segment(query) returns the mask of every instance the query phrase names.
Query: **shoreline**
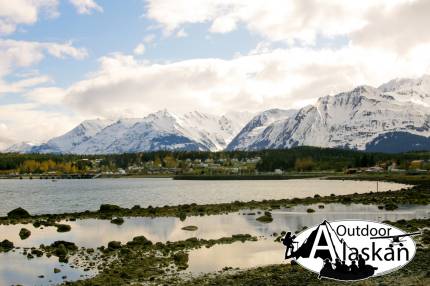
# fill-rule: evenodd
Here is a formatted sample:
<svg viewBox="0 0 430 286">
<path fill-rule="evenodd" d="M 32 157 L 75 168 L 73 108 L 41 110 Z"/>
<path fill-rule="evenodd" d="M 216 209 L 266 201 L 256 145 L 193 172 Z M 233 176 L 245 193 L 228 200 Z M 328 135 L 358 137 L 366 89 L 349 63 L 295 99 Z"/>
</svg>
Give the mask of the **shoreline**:
<svg viewBox="0 0 430 286">
<path fill-rule="evenodd" d="M 254 242 L 257 238 L 249 234 L 241 234 L 209 240 L 193 238 L 178 241 L 162 243 L 158 242 L 154 243 L 142 236 L 135 237 L 126 243 L 114 241 L 96 248 L 87 248 L 64 241 L 56 241 L 50 245 L 28 250 L 32 257 L 53 255 L 66 260 L 74 254 L 80 259 L 78 263 L 89 269 L 98 269 L 98 273 L 93 277 L 66 283 L 68 285 L 121 285 L 139 283 L 147 285 L 285 285 L 286 280 L 295 285 L 344 285 L 338 282 L 327 280 L 319 280 L 316 275 L 292 264 L 278 264 L 252 268 L 231 269 L 227 267 L 221 271 L 185 276 L 181 272 L 189 267 L 188 259 L 190 251 L 204 247 L 210 247 L 216 244 Z M 330 176 L 323 179 L 332 180 L 353 180 L 386 181 L 411 185 L 411 188 L 403 188 L 397 191 L 371 192 L 359 194 L 319 196 L 287 199 L 224 203 L 220 204 L 188 204 L 171 206 L 142 208 L 138 206 L 123 208 L 110 204 L 100 205 L 100 210 L 58 214 L 29 215 L 24 212 L 16 212 L 17 216 L 0 217 L 0 225 L 5 224 L 31 223 L 45 227 L 52 226 L 58 227 L 62 220 L 88 219 L 92 218 L 110 220 L 125 217 L 161 217 L 172 216 L 184 220 L 190 216 L 202 216 L 231 213 L 239 211 L 260 209 L 265 214 L 277 209 L 301 205 L 338 203 L 346 205 L 357 204 L 375 205 L 388 211 L 396 209 L 401 204 L 430 205 L 430 176 L 384 176 L 378 175 L 362 176 Z M 423 281 L 421 285 L 430 280 L 428 274 L 428 259 L 430 255 L 429 230 L 419 240 L 419 248 L 415 260 L 398 272 L 369 280 L 370 285 L 403 285 L 410 284 L 411 279 L 419 279 Z M 390 221 L 393 226 L 409 231 L 428 229 L 430 225 L 430 218 Z M 60 243 L 71 247 L 64 253 L 60 251 Z"/>
<path fill-rule="evenodd" d="M 376 205 L 387 210 L 392 210 L 396 209 L 398 204 L 410 204 L 423 205 L 430 204 L 430 178 L 412 177 L 407 178 L 403 177 L 401 178 L 385 178 L 385 181 L 407 184 L 412 186 L 406 189 L 405 188 L 395 191 L 359 193 L 344 195 L 333 195 L 325 196 L 315 195 L 312 197 L 285 199 L 256 201 L 236 201 L 228 203 L 208 204 L 190 204 L 156 207 L 150 207 L 143 208 L 138 205 L 128 208 L 123 208 L 119 206 L 111 204 L 100 205 L 99 210 L 93 211 L 74 212 L 55 214 L 46 214 L 30 215 L 22 217 L 10 217 L 6 216 L 0 217 L 0 224 L 32 223 L 37 220 L 45 220 L 53 222 L 66 219 L 79 219 L 90 218 L 109 219 L 113 216 L 122 217 L 163 217 L 170 216 L 182 218 L 189 216 L 194 216 L 211 215 L 236 212 L 242 209 L 254 209 L 269 210 L 298 205 L 307 205 L 319 203 L 364 204 L 369 204 Z M 368 177 L 350 177 L 346 178 L 338 177 L 325 178 L 328 179 L 337 179 L 368 180 Z M 374 180 L 381 180 L 384 178 L 379 178 L 373 177 Z"/>
</svg>

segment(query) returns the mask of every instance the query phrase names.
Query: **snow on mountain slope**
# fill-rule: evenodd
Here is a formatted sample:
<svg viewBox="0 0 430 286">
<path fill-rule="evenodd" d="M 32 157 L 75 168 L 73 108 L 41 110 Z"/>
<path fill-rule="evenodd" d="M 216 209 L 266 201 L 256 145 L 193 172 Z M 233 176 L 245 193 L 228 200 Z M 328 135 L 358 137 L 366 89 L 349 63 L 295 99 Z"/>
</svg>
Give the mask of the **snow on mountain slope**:
<svg viewBox="0 0 430 286">
<path fill-rule="evenodd" d="M 104 129 L 95 136 L 72 150 L 73 153 L 86 154 L 117 153 L 163 150 L 209 150 L 204 146 L 185 135 L 176 117 L 165 110 L 150 114 L 144 118 L 134 119 L 120 120 Z"/>
<path fill-rule="evenodd" d="M 271 109 L 260 113 L 251 119 L 239 133 L 232 140 L 227 147 L 227 150 L 241 150 L 246 149 L 248 145 L 253 145 L 254 141 L 260 137 L 265 128 L 274 122 L 282 119 L 286 119 L 296 114 L 297 110 Z"/>
<path fill-rule="evenodd" d="M 142 119 L 132 118 L 125 119 L 121 119 L 107 126 L 94 135 L 83 142 L 75 146 L 69 150 L 69 153 L 84 154 L 92 154 L 103 153 L 104 150 L 112 149 L 118 139 L 122 137 L 128 130 L 130 128 L 139 122 Z M 121 151 L 125 153 L 125 150 Z"/>
<path fill-rule="evenodd" d="M 91 138 L 112 122 L 111 120 L 94 119 L 96 120 L 88 120 L 84 121 L 70 131 L 61 136 L 53 138 L 46 143 L 39 146 L 36 146 L 31 149 L 31 152 L 38 153 L 70 153 L 75 147 Z"/>
<path fill-rule="evenodd" d="M 178 117 L 178 122 L 180 126 L 180 131 L 194 140 L 208 147 L 209 150 L 214 151 L 219 151 L 224 149 L 227 145 L 246 123 L 252 115 L 248 113 L 227 113 L 226 115 L 218 116 L 206 114 L 195 111 L 193 112 L 187 113 L 182 116 Z"/>
<path fill-rule="evenodd" d="M 387 95 L 392 96 L 396 100 L 401 102 L 410 101 L 430 108 L 430 75 L 425 75 L 421 77 L 416 79 L 396 79 L 389 82 L 380 86 L 378 90 Z"/>
<path fill-rule="evenodd" d="M 231 112 L 224 115 L 212 115 L 196 111 L 183 114 L 174 114 L 164 110 L 150 114 L 143 118 L 129 119 L 121 119 L 115 122 L 107 120 L 93 120 L 85 121 L 69 132 L 61 136 L 54 138 L 39 146 L 14 146 L 9 149 L 21 152 L 60 153 L 94 154 L 165 150 L 198 150 L 217 151 L 225 149 L 230 150 L 251 150 L 275 148 L 287 148 L 299 145 L 348 148 L 363 150 L 367 148 L 384 148 L 390 146 L 397 150 L 403 149 L 389 141 L 400 138 L 415 150 L 427 142 L 430 135 L 430 76 L 426 75 L 416 79 L 395 79 L 376 88 L 368 86 L 360 86 L 350 91 L 319 98 L 316 104 L 304 107 L 299 110 L 287 110 L 273 109 L 265 111 L 253 117 L 249 112 Z M 414 140 L 420 141 L 414 145 Z"/>
<path fill-rule="evenodd" d="M 275 148 L 287 148 L 299 145 L 305 145 L 325 147 L 338 147 L 365 150 L 366 144 L 385 132 L 403 131 L 422 136 L 430 136 L 430 110 L 424 106 L 410 101 L 400 102 L 374 88 L 366 86 L 361 86 L 351 91 L 332 96 L 321 97 L 314 106 L 308 106 L 299 110 L 296 115 L 284 120 L 276 121 L 265 128 L 253 142 L 244 148 L 248 150 Z"/>
<path fill-rule="evenodd" d="M 19 143 L 13 144 L 13 145 L 4 150 L 3 151 L 3 152 L 8 153 L 26 153 L 31 151 L 31 150 L 35 145 L 35 144 L 28 142 L 21 142 Z"/>
<path fill-rule="evenodd" d="M 121 119 L 115 122 L 104 122 L 100 125 L 98 121 L 85 121 L 71 131 L 62 136 L 50 140 L 45 144 L 32 148 L 30 152 L 55 153 L 95 154 L 110 153 L 118 153 L 163 150 L 187 150 L 216 151 L 224 149 L 231 140 L 249 119 L 251 115 L 247 113 L 235 113 L 228 116 L 224 115 L 219 116 L 202 113 L 195 111 L 180 115 L 170 113 L 166 110 L 163 110 L 150 114 L 143 118 Z"/>
</svg>

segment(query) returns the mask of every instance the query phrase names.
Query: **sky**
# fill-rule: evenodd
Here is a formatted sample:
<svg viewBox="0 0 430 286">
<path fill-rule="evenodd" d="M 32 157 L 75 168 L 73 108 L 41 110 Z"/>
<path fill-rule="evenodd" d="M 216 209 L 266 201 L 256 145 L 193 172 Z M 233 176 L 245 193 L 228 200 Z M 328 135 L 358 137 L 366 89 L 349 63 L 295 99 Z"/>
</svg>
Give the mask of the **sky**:
<svg viewBox="0 0 430 286">
<path fill-rule="evenodd" d="M 196 110 L 216 114 L 237 111 L 257 112 L 272 108 L 297 108 L 314 103 L 318 97 L 345 91 L 362 84 L 377 86 L 394 78 L 417 77 L 430 72 L 430 1 L 420 0 L 190 0 L 0 0 L 0 149 L 21 141 L 40 143 L 69 130 L 83 120 L 98 118 L 142 117 L 162 109 L 180 113 Z"/>
</svg>

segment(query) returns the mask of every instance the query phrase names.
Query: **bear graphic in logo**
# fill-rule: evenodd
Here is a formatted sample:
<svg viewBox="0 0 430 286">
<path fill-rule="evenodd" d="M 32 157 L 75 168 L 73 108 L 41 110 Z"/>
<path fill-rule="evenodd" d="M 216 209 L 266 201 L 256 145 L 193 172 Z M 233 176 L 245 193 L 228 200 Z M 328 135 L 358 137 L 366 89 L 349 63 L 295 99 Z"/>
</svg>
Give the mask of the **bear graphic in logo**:
<svg viewBox="0 0 430 286">
<path fill-rule="evenodd" d="M 329 222 L 325 220 L 320 224 L 300 233 L 297 237 L 288 232 L 281 240 L 286 248 L 285 253 L 285 259 L 295 259 L 298 263 L 312 271 L 317 272 L 319 278 L 328 278 L 337 280 L 350 281 L 365 279 L 372 276 L 382 275 L 404 266 L 412 259 L 415 252 L 415 245 L 410 236 L 420 233 L 405 233 L 391 226 L 384 224 L 357 220 Z M 389 244 L 385 243 L 388 238 Z"/>
</svg>

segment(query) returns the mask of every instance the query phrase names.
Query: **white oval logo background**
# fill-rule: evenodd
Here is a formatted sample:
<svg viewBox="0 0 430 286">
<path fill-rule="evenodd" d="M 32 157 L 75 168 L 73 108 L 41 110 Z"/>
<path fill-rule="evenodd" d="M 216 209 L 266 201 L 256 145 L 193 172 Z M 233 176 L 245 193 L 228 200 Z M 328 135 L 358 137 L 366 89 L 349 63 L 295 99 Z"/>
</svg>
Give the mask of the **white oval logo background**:
<svg viewBox="0 0 430 286">
<path fill-rule="evenodd" d="M 321 251 L 325 248 L 329 251 L 334 252 L 329 248 L 335 248 L 341 261 L 345 259 L 346 265 L 351 265 L 352 261 L 356 259 L 357 255 L 352 254 L 356 252 L 353 248 L 357 249 L 358 253 L 362 255 L 363 249 L 369 256 L 365 263 L 377 268 L 372 276 L 377 276 L 389 273 L 404 266 L 412 260 L 416 251 L 415 243 L 410 236 L 404 236 L 405 232 L 397 228 L 387 224 L 369 221 L 359 220 L 344 220 L 342 221 L 324 222 L 299 233 L 294 240 L 299 249 L 304 244 L 313 232 L 314 242 L 307 243 L 316 246 L 316 251 L 312 250 L 308 258 L 299 257 L 295 259 L 300 265 L 319 274 L 324 265 L 323 259 L 319 257 L 315 258 L 315 252 Z M 398 241 L 394 241 L 386 236 L 401 236 Z M 321 243 L 319 242 L 327 237 L 327 243 Z M 314 230 L 318 230 L 315 237 Z M 333 245 L 333 247 L 327 246 L 323 245 Z M 319 243 L 323 246 L 318 246 Z"/>
</svg>

